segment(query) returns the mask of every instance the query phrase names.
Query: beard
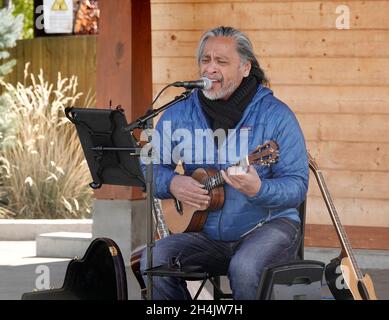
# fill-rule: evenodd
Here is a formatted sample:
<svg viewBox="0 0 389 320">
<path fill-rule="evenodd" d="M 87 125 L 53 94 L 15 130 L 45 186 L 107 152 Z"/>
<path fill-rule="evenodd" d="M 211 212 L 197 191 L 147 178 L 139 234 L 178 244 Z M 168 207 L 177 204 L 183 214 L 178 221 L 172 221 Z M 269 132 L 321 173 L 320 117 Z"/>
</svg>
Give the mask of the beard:
<svg viewBox="0 0 389 320">
<path fill-rule="evenodd" d="M 222 84 L 221 88 L 217 91 L 216 92 L 212 92 L 209 90 L 202 90 L 203 93 L 206 98 L 210 100 L 215 100 L 222 99 L 227 96 L 230 97 L 234 91 L 238 88 L 239 85 L 234 81 L 231 81 L 225 85 L 224 84 L 222 79 Z"/>
</svg>

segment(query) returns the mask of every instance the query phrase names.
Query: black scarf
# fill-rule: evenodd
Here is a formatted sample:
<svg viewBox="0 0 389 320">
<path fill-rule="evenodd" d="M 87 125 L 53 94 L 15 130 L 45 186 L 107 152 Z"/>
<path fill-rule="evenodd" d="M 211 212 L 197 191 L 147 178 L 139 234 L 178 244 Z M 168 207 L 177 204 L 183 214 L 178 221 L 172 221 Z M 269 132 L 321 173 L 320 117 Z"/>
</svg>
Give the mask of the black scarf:
<svg viewBox="0 0 389 320">
<path fill-rule="evenodd" d="M 223 100 L 219 99 L 215 100 L 211 100 L 205 97 L 201 90 L 198 94 L 201 106 L 204 112 L 207 114 L 211 121 L 211 125 L 214 130 L 221 128 L 225 130 L 226 134 L 228 129 L 234 128 L 241 118 L 246 108 L 256 93 L 257 92 L 258 84 L 261 83 L 257 68 L 252 68 L 249 76 L 244 78 L 239 86 L 227 100 Z"/>
</svg>

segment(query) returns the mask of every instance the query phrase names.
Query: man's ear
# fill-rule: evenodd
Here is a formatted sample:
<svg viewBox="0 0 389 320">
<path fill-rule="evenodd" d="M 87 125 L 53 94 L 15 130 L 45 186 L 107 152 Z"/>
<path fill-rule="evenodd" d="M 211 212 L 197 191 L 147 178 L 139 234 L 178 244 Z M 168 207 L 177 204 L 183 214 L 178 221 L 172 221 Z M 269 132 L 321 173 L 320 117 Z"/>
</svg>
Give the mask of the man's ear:
<svg viewBox="0 0 389 320">
<path fill-rule="evenodd" d="M 247 61 L 243 66 L 243 76 L 246 77 L 250 74 L 251 66 L 251 61 Z"/>
</svg>

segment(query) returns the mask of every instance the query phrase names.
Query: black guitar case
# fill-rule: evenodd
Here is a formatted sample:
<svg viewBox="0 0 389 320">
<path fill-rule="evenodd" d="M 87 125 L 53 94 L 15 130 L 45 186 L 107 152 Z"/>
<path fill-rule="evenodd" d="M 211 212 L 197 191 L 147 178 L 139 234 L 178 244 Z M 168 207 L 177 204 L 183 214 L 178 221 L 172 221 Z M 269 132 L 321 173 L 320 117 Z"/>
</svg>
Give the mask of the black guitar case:
<svg viewBox="0 0 389 320">
<path fill-rule="evenodd" d="M 120 250 L 118 246 L 112 239 L 106 238 L 95 238 L 91 243 L 82 259 L 74 259 L 70 261 L 66 272 L 63 286 L 60 288 L 24 293 L 21 300 L 127 300 L 127 285 L 124 261 Z"/>
</svg>

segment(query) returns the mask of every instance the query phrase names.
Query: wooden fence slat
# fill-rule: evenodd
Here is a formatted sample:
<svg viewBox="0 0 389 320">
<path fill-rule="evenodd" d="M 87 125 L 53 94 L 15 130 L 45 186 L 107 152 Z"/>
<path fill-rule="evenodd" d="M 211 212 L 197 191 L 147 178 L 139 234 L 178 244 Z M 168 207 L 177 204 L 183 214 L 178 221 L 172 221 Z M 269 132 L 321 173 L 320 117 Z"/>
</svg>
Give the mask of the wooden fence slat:
<svg viewBox="0 0 389 320">
<path fill-rule="evenodd" d="M 152 30 L 204 30 L 219 25 L 226 25 L 226 18 L 229 24 L 241 29 L 261 30 L 272 29 L 336 29 L 336 20 L 339 15 L 335 11 L 338 5 L 347 5 L 350 10 L 350 29 L 361 29 L 388 28 L 389 24 L 387 17 L 389 6 L 388 1 L 347 1 L 337 2 L 333 1 L 287 2 L 279 1 L 275 2 L 211 3 L 154 3 L 151 8 L 152 18 Z"/>
<path fill-rule="evenodd" d="M 16 47 L 10 50 L 11 55 L 18 61 L 12 73 L 6 76 L 5 80 L 11 83 L 23 82 L 24 74 L 25 62 L 30 62 L 29 71 L 36 76 L 42 68 L 45 80 L 56 85 L 58 74 L 60 71 L 62 79 L 74 75 L 78 76 L 78 91 L 83 92 L 85 97 L 89 89 L 92 95 L 95 93 L 96 63 L 96 36 L 59 36 L 57 37 L 45 37 L 28 40 L 19 40 Z"/>
<path fill-rule="evenodd" d="M 389 171 L 389 143 L 349 142 L 325 141 L 307 141 L 307 148 L 318 164 L 321 168 L 329 169 L 357 171 Z"/>
<path fill-rule="evenodd" d="M 388 87 L 382 86 L 377 87 L 371 86 L 312 86 L 274 85 L 271 88 L 276 96 L 290 106 L 293 111 L 300 113 L 335 113 L 339 114 L 343 113 L 364 114 L 389 114 L 389 92 Z"/>
<path fill-rule="evenodd" d="M 297 2 L 296 0 L 150 0 L 151 5 L 160 4 L 174 4 L 181 3 L 185 4 L 198 3 L 212 3 L 216 2 L 225 3 L 230 4 L 228 3 L 243 2 L 247 3 L 254 2 L 265 2 L 263 3 L 270 2 Z M 298 0 L 298 2 L 309 2 L 313 2 L 313 0 Z M 360 2 L 360 0 L 349 0 L 346 2 Z M 323 0 L 323 2 L 328 2 L 333 1 L 335 0 Z M 383 1 L 381 0 L 368 0 L 371 1 Z"/>
<path fill-rule="evenodd" d="M 378 86 L 389 85 L 389 59 L 381 58 L 278 58 L 266 57 L 258 61 L 270 79 L 271 84 L 276 85 L 298 84 L 303 85 L 357 85 Z M 171 58 L 153 57 L 153 81 L 158 84 L 169 83 L 178 80 L 196 78 L 198 72 L 197 64 L 194 58 Z"/>
<path fill-rule="evenodd" d="M 389 115 L 380 115 L 346 114 L 320 114 L 320 116 L 316 114 L 298 114 L 297 117 L 307 140 L 318 141 L 337 141 L 360 142 L 369 142 L 373 143 L 382 142 L 389 142 L 388 129 Z"/>
<path fill-rule="evenodd" d="M 389 114 L 389 92 L 387 87 L 383 86 L 376 87 L 370 86 L 366 87 L 360 86 L 311 86 L 289 85 L 271 85 L 274 95 L 288 105 L 294 112 L 301 113 L 333 113 L 340 114 L 344 113 L 365 114 Z M 160 103 L 167 102 L 173 98 L 182 91 L 182 88 L 169 88 L 161 97 L 158 101 Z M 165 84 L 154 84 L 153 89 L 154 97 L 167 83 Z"/>
<path fill-rule="evenodd" d="M 389 226 L 389 216 L 388 212 L 389 204 L 389 200 L 382 200 L 350 198 L 333 197 L 333 201 L 341 222 L 344 225 L 369 226 Z M 318 195 L 317 196 L 309 195 L 307 202 L 307 213 L 306 215 L 307 223 L 312 224 L 332 224 L 328 210 L 322 197 Z M 316 183 L 311 180 L 311 184 Z M 330 192 L 332 196 L 331 189 Z"/>
<path fill-rule="evenodd" d="M 351 244 L 352 248 L 364 249 L 389 250 L 389 229 L 385 227 L 373 227 L 351 226 L 345 226 L 345 230 L 348 238 Z M 307 224 L 305 232 L 305 240 L 304 245 L 308 247 L 329 247 L 340 248 L 340 244 L 335 230 L 332 225 L 317 225 Z"/>
<path fill-rule="evenodd" d="M 337 30 L 247 30 L 241 30 L 248 35 L 254 47 L 254 51 L 260 59 L 264 57 L 367 57 L 389 57 L 389 32 L 386 30 L 357 30 L 351 29 L 344 32 Z M 152 45 L 154 57 L 193 57 L 197 48 L 198 42 L 203 31 L 157 30 L 152 31 Z"/>
<path fill-rule="evenodd" d="M 384 200 L 388 198 L 389 190 L 389 172 L 353 171 L 341 170 L 333 170 L 323 169 L 322 172 L 327 185 L 330 192 L 333 197 L 366 199 L 377 200 Z M 321 193 L 318 187 L 314 186 L 308 190 L 310 196 L 321 196 Z M 310 181 L 315 184 L 316 182 L 315 178 L 311 172 L 310 177 Z"/>
</svg>

